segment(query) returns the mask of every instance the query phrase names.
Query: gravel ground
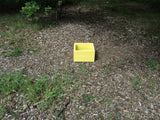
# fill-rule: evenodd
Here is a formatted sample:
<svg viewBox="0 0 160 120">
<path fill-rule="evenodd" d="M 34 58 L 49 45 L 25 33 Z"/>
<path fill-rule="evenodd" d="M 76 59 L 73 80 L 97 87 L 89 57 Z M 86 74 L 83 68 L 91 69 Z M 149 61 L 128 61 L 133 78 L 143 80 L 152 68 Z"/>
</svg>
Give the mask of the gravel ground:
<svg viewBox="0 0 160 120">
<path fill-rule="evenodd" d="M 159 59 L 160 55 L 159 46 L 151 46 L 150 39 L 142 36 L 142 31 L 129 20 L 124 17 L 108 15 L 108 11 L 92 10 L 92 12 L 87 12 L 82 14 L 74 15 L 75 13 L 70 12 L 64 16 L 63 20 L 61 20 L 53 27 L 47 28 L 49 29 L 40 30 L 34 40 L 37 42 L 40 48 L 38 53 L 31 52 L 22 56 L 16 58 L 14 57 L 4 57 L 0 56 L 0 70 L 9 72 L 17 70 L 24 70 L 27 75 L 35 74 L 44 75 L 51 73 L 53 73 L 53 70 L 66 68 L 75 71 L 75 72 L 79 70 L 79 65 L 84 65 L 88 69 L 92 69 L 92 72 L 89 72 L 81 78 L 86 83 L 77 89 L 72 95 L 70 103 L 65 111 L 65 116 L 67 120 L 99 120 L 116 119 L 122 120 L 130 118 L 136 120 L 142 119 L 147 120 L 158 120 L 160 117 L 160 95 L 159 86 L 155 87 L 152 91 L 148 87 L 153 84 L 148 80 L 150 76 L 155 80 L 158 86 L 160 81 L 160 77 L 159 70 L 150 70 L 146 64 L 146 60 L 153 59 Z M 90 42 L 94 43 L 96 52 L 96 61 L 93 63 L 73 63 L 73 44 L 76 42 Z M 56 113 L 50 110 L 43 112 L 32 106 L 21 103 L 22 107 L 19 111 L 20 114 L 18 119 L 28 120 L 37 119 L 55 119 L 55 115 Z M 131 86 L 133 77 L 137 77 L 146 84 L 145 88 Z M 83 99 L 82 95 L 91 95 L 95 98 L 88 102 Z M 11 119 L 11 113 L 9 112 L 5 114 L 4 120 Z M 138 41 L 144 41 L 140 44 Z M 107 73 L 108 67 L 110 69 Z M 15 105 L 17 103 L 15 99 Z M 7 103 L 10 104 L 14 104 L 14 103 Z M 17 110 L 15 106 L 15 111 Z"/>
</svg>

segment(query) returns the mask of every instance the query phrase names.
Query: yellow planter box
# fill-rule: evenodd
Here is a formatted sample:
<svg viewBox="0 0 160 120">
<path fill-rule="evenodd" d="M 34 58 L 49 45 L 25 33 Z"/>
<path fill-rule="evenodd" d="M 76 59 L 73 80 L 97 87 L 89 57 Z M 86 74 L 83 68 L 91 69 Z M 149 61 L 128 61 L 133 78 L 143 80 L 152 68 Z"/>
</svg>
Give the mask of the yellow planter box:
<svg viewBox="0 0 160 120">
<path fill-rule="evenodd" d="M 74 55 L 73 56 L 74 62 L 94 62 L 95 60 L 95 53 L 94 44 L 92 43 L 74 43 Z"/>
</svg>

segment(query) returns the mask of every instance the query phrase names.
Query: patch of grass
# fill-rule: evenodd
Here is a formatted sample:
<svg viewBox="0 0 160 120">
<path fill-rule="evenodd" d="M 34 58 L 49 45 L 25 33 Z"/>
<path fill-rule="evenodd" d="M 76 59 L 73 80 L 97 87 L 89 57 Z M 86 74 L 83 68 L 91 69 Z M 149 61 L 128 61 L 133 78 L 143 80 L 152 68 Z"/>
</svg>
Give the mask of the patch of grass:
<svg viewBox="0 0 160 120">
<path fill-rule="evenodd" d="M 43 110 L 47 110 L 45 109 L 50 108 L 56 105 L 62 101 L 63 101 L 64 97 L 62 96 L 65 94 L 69 96 L 72 91 L 73 93 L 75 89 L 76 90 L 81 83 L 77 83 L 76 79 L 72 76 L 72 72 L 71 74 L 68 70 L 65 70 L 61 71 L 55 71 L 53 76 L 51 78 L 49 77 L 42 76 L 34 78 L 30 77 L 24 77 L 24 76 L 23 72 L 2 73 L 0 73 L 0 97 L 3 98 L 7 98 L 6 96 L 13 94 L 23 94 L 24 97 L 25 95 L 26 100 L 31 102 L 40 109 Z M 86 99 L 86 101 L 90 101 L 92 97 L 90 96 L 89 95 Z M 0 107 L 1 111 L 4 111 L 3 107 Z"/>
<path fill-rule="evenodd" d="M 115 72 L 116 68 L 112 68 L 111 65 L 108 65 L 107 68 L 102 70 L 101 73 L 102 71 L 102 76 L 104 77 L 108 76 L 106 75 L 112 73 L 110 72 Z"/>
<path fill-rule="evenodd" d="M 3 104 L 1 102 L 0 104 L 0 119 L 3 119 L 4 113 L 5 115 L 6 110 Z"/>
<path fill-rule="evenodd" d="M 106 101 L 107 106 L 108 105 L 112 103 L 112 99 L 110 98 L 109 97 Z"/>
<path fill-rule="evenodd" d="M 128 118 L 126 116 L 125 120 L 132 120 L 134 119 Z"/>
<path fill-rule="evenodd" d="M 81 64 L 80 66 L 79 64 L 80 72 L 79 70 L 78 74 L 83 76 L 86 75 L 87 75 L 87 71 L 88 71 L 87 67 L 85 65 Z"/>
<path fill-rule="evenodd" d="M 133 64 L 133 61 L 131 60 L 128 61 L 129 64 Z"/>
<path fill-rule="evenodd" d="M 14 73 L 2 74 L 1 73 L 0 84 L 0 95 L 8 95 L 12 93 L 12 92 L 16 92 L 23 91 L 23 82 L 22 80 L 26 79 L 23 77 L 23 73 L 21 72 L 12 72 Z"/>
<path fill-rule="evenodd" d="M 120 60 L 119 62 L 119 66 L 120 64 L 121 66 L 125 64 L 125 61 L 124 60 Z"/>
<path fill-rule="evenodd" d="M 159 87 L 158 84 L 158 80 L 157 80 L 152 77 L 146 76 L 144 76 L 140 78 L 138 77 L 133 77 L 132 79 L 131 86 L 137 88 L 147 89 L 151 91 L 152 93 L 153 91 L 154 90 L 158 87 Z"/>
<path fill-rule="evenodd" d="M 35 47 L 36 41 L 33 41 L 33 38 L 35 38 L 35 34 L 37 31 L 42 29 L 49 25 L 50 22 L 46 21 L 48 20 L 41 20 L 35 23 L 30 23 L 24 19 L 21 15 L 17 13 L 18 14 L 0 14 L 0 47 L 2 48 L 3 52 L 3 54 L 1 55 L 8 56 L 15 56 L 17 57 L 23 54 L 24 52 L 29 50 L 31 46 L 32 47 Z"/>
<path fill-rule="evenodd" d="M 32 30 L 34 31 L 43 30 L 41 29 L 45 28 L 45 24 L 44 24 L 40 22 L 41 23 L 37 23 L 32 26 L 31 27 Z"/>
<path fill-rule="evenodd" d="M 159 69 L 160 66 L 159 65 L 160 61 L 150 60 L 149 61 L 148 59 L 147 64 L 151 70 Z"/>
<path fill-rule="evenodd" d="M 39 19 L 36 23 L 32 23 L 31 25 L 31 29 L 34 31 L 36 31 L 41 30 L 47 28 L 51 28 L 49 27 L 53 28 L 55 24 L 55 21 L 53 21 L 49 19 L 46 19 L 43 18 Z"/>
<path fill-rule="evenodd" d="M 21 56 L 23 51 L 22 52 L 22 48 L 18 47 L 13 48 L 15 49 L 5 50 L 3 51 L 2 54 L 3 55 L 7 57 L 8 56 L 16 57 Z"/>
<path fill-rule="evenodd" d="M 83 71 L 86 71 L 87 69 L 85 65 L 81 64 L 80 66 L 79 64 L 79 68 Z"/>
<path fill-rule="evenodd" d="M 131 84 L 132 87 L 136 87 L 139 81 L 139 78 L 137 77 L 133 77 Z"/>
<path fill-rule="evenodd" d="M 156 80 L 151 77 L 149 77 L 149 81 L 150 85 L 149 83 L 149 88 L 152 92 L 153 90 L 154 89 L 158 87 L 158 84 Z M 150 84 L 150 82 L 151 82 L 151 83 Z"/>
<path fill-rule="evenodd" d="M 111 114 L 107 114 L 106 116 L 105 114 L 105 118 L 108 120 L 113 120 L 113 116 Z"/>
<path fill-rule="evenodd" d="M 137 88 L 135 87 L 140 87 L 141 88 L 145 87 L 145 83 L 143 81 L 142 82 L 140 78 L 136 76 L 137 77 L 133 77 L 132 79 L 131 86 Z"/>
<path fill-rule="evenodd" d="M 90 101 L 94 100 L 95 97 L 90 94 L 82 94 L 82 96 L 81 96 L 83 101 L 86 103 L 90 102 Z"/>
</svg>

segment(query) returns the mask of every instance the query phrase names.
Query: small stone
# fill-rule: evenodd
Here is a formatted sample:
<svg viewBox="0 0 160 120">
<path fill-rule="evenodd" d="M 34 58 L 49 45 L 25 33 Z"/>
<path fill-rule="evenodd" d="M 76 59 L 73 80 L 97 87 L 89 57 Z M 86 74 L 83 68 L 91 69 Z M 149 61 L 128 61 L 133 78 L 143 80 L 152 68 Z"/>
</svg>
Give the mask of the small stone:
<svg viewBox="0 0 160 120">
<path fill-rule="evenodd" d="M 148 114 L 148 110 L 146 110 L 145 113 Z"/>
<path fill-rule="evenodd" d="M 83 106 L 78 107 L 82 110 L 84 110 L 86 108 Z"/>
<path fill-rule="evenodd" d="M 93 114 L 93 116 L 98 116 L 98 114 Z"/>
<path fill-rule="evenodd" d="M 135 109 L 135 111 L 138 111 L 138 109 Z"/>
<path fill-rule="evenodd" d="M 151 109 L 155 108 L 154 107 L 152 103 L 151 105 Z"/>
<path fill-rule="evenodd" d="M 140 107 L 141 105 L 141 103 L 139 102 Z"/>
<path fill-rule="evenodd" d="M 23 106 L 23 110 L 25 110 L 27 107 L 28 106 L 24 104 Z"/>
<path fill-rule="evenodd" d="M 11 117 L 13 115 L 8 115 L 8 117 Z"/>
<path fill-rule="evenodd" d="M 32 51 L 28 51 L 32 54 L 34 52 Z"/>
<path fill-rule="evenodd" d="M 96 78 L 98 76 L 98 72 L 96 72 L 95 74 Z"/>
</svg>

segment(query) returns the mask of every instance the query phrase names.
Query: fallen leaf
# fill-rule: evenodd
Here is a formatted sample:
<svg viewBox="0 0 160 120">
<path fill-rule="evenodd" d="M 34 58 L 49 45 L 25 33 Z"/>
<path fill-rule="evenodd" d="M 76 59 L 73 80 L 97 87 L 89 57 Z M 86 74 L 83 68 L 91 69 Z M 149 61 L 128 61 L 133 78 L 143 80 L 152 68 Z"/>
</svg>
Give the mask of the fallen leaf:
<svg viewBox="0 0 160 120">
<path fill-rule="evenodd" d="M 123 84 L 123 81 L 120 81 L 120 84 Z"/>
<path fill-rule="evenodd" d="M 62 79 L 64 77 L 61 76 L 58 78 Z"/>
<path fill-rule="evenodd" d="M 122 110 L 125 112 L 130 112 L 127 110 Z"/>
<path fill-rule="evenodd" d="M 158 98 L 158 96 L 155 97 Z"/>
<path fill-rule="evenodd" d="M 5 104 L 5 99 L 2 99 L 2 103 Z"/>
</svg>

